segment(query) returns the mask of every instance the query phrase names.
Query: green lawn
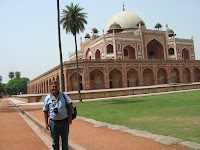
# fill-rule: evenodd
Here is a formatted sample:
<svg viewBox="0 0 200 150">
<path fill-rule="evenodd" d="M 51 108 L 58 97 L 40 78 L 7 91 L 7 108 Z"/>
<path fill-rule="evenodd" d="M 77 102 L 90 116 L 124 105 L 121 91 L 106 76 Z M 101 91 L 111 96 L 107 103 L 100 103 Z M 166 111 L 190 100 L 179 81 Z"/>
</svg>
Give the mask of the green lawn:
<svg viewBox="0 0 200 150">
<path fill-rule="evenodd" d="M 170 136 L 180 138 L 186 141 L 191 141 L 195 142 L 200 143 L 200 92 L 189 92 L 173 94 L 162 95 L 143 97 L 123 99 L 118 99 L 101 101 L 78 103 L 76 103 L 77 108 L 79 116 L 82 116 L 87 118 L 91 118 L 96 120 L 113 124 L 122 125 L 134 129 L 146 131 L 157 134 L 162 135 Z"/>
</svg>

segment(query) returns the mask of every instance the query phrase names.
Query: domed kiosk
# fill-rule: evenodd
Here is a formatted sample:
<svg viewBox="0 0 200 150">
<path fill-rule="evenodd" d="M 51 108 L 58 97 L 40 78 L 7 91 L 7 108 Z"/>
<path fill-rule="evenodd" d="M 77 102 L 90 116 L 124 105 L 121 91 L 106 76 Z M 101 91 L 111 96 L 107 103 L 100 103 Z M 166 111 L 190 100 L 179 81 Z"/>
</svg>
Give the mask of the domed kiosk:
<svg viewBox="0 0 200 150">
<path fill-rule="evenodd" d="M 108 32 L 110 28 L 111 25 L 115 23 L 119 24 L 120 26 L 124 31 L 132 29 L 138 29 L 139 25 L 138 27 L 138 23 L 142 21 L 143 22 L 144 22 L 140 17 L 130 12 L 124 11 L 121 12 L 112 17 L 107 24 L 106 27 L 105 31 Z M 141 27 L 146 29 L 146 27 L 145 23 L 141 25 Z"/>
</svg>

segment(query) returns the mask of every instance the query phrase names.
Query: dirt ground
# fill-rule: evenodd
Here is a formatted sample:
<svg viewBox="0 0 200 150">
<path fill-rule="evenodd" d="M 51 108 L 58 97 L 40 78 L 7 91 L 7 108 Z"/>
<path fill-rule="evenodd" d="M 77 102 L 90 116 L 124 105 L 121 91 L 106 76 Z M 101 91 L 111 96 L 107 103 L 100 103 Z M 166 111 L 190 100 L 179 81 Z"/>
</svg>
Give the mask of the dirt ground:
<svg viewBox="0 0 200 150">
<path fill-rule="evenodd" d="M 48 148 L 46 146 L 35 133 L 28 125 L 15 109 L 10 103 L 8 100 L 3 100 L 1 104 L 0 105 L 0 150 L 48 150 Z"/>
</svg>

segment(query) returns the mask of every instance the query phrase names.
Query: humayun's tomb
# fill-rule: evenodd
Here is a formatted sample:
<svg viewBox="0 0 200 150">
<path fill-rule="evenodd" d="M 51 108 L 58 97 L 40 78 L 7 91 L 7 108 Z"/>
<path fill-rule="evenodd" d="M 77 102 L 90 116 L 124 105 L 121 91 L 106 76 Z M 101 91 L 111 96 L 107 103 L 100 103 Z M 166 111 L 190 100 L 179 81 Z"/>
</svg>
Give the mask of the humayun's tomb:
<svg viewBox="0 0 200 150">
<path fill-rule="evenodd" d="M 185 39 L 175 38 L 176 35 L 173 30 L 169 29 L 167 24 L 165 31 L 161 30 L 162 25 L 158 22 L 155 26 L 155 30 L 147 29 L 144 21 L 138 16 L 132 13 L 126 11 L 122 11 L 111 18 L 107 25 L 103 35 L 98 35 L 98 30 L 95 28 L 92 29 L 93 32 L 91 36 L 88 34 L 85 35 L 85 40 L 80 42 L 80 52 L 78 50 L 80 82 L 81 90 L 107 89 L 116 88 L 121 88 L 165 84 L 191 83 L 200 81 L 200 61 L 195 60 L 194 44 L 193 39 Z M 56 80 L 61 84 L 60 65 L 59 65 L 54 68 L 37 77 L 28 83 L 28 94 L 41 94 L 50 92 L 49 85 L 52 80 Z M 69 55 L 69 61 L 63 62 L 65 91 L 77 91 L 77 78 L 75 58 L 75 52 Z"/>
</svg>

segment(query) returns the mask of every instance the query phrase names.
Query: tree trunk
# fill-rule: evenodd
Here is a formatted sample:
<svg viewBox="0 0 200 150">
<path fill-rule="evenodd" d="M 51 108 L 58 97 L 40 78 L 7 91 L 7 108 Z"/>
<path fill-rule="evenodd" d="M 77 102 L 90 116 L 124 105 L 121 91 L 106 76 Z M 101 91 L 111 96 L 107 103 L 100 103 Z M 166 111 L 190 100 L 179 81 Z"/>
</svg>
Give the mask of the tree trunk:
<svg viewBox="0 0 200 150">
<path fill-rule="evenodd" d="M 59 0 L 57 0 L 57 8 L 58 22 L 58 35 L 59 45 L 60 59 L 60 63 L 61 69 L 60 67 L 61 71 L 61 89 L 63 93 L 64 91 L 64 82 L 63 67 L 62 54 L 61 43 L 60 28 L 60 19 L 59 4 Z"/>
<path fill-rule="evenodd" d="M 80 90 L 80 85 L 79 72 L 78 59 L 77 46 L 76 34 L 74 34 L 75 41 L 75 45 L 76 57 L 76 63 L 77 73 L 77 77 L 78 91 L 79 101 L 82 102 L 82 100 Z M 74 29 L 74 31 L 75 31 L 75 30 Z"/>
</svg>

